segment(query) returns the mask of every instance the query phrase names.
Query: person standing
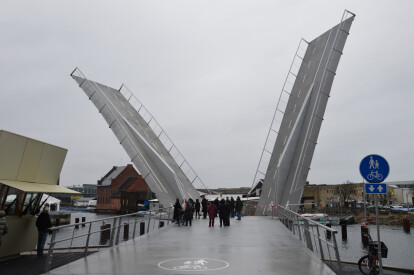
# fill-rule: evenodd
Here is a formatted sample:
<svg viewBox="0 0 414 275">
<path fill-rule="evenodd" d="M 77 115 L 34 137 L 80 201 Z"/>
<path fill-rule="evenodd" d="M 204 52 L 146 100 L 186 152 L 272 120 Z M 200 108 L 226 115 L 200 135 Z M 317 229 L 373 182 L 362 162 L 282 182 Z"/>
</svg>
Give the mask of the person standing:
<svg viewBox="0 0 414 275">
<path fill-rule="evenodd" d="M 202 207 L 203 217 L 203 219 L 206 219 L 208 208 L 208 202 L 206 198 L 204 196 L 201 203 Z"/>
<path fill-rule="evenodd" d="M 179 224 L 180 217 L 181 211 L 181 205 L 178 198 L 177 198 L 175 203 L 174 206 L 173 221 L 176 221 L 176 224 Z"/>
<path fill-rule="evenodd" d="M 195 207 L 195 217 L 197 220 L 197 216 L 198 214 L 198 219 L 200 219 L 200 209 L 201 205 L 198 198 L 197 200 L 196 198 Z"/>
<path fill-rule="evenodd" d="M 192 226 L 192 222 L 194 209 L 194 202 L 192 198 L 190 198 L 187 203 L 185 211 L 185 218 L 186 216 L 185 226 L 188 226 L 188 222 L 190 226 Z"/>
<path fill-rule="evenodd" d="M 49 207 L 47 204 L 43 209 L 42 213 L 39 215 L 36 221 L 36 226 L 38 230 L 38 235 L 37 252 L 37 256 L 43 256 L 43 253 L 44 247 L 49 230 L 52 226 L 50 216 L 48 212 L 49 212 Z"/>
<path fill-rule="evenodd" d="M 0 213 L 0 247 L 1 245 L 1 236 L 2 236 L 8 233 L 8 228 L 5 217 L 5 211 L 1 210 Z"/>
<path fill-rule="evenodd" d="M 241 220 L 241 212 L 243 208 L 243 203 L 240 198 L 239 195 L 236 200 L 235 207 L 237 215 L 237 220 Z"/>
<path fill-rule="evenodd" d="M 217 214 L 217 208 L 215 204 L 213 203 L 209 203 L 208 206 L 209 223 L 209 227 L 214 227 L 214 221 Z"/>
<path fill-rule="evenodd" d="M 234 211 L 235 205 L 235 201 L 233 197 L 231 197 L 230 202 L 230 210 L 231 218 L 234 218 L 235 214 L 235 209 Z"/>
<path fill-rule="evenodd" d="M 225 221 L 227 214 L 225 201 L 224 197 L 220 202 L 218 210 L 219 211 L 220 227 L 222 227 L 223 223 L 225 226 Z"/>
</svg>

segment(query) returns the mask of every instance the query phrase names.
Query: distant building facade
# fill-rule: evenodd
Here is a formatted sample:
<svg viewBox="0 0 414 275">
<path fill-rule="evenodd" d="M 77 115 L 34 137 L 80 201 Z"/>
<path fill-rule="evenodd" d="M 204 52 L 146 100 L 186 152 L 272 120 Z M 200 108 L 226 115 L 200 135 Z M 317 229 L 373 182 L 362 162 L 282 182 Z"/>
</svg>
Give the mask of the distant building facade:
<svg viewBox="0 0 414 275">
<path fill-rule="evenodd" d="M 348 183 L 350 184 L 326 185 L 311 185 L 309 184 L 305 185 L 304 191 L 301 200 L 301 204 L 304 204 L 304 208 L 325 207 L 334 207 L 343 206 L 346 204 L 353 207 L 357 203 L 362 203 L 364 200 L 364 183 Z M 389 183 L 387 186 L 387 194 L 379 196 L 381 205 L 385 205 L 391 204 L 397 202 L 396 191 L 398 188 Z M 368 195 L 366 199 L 368 203 L 373 203 L 374 198 L 373 195 Z M 346 192 L 347 194 L 344 202 L 344 197 L 340 192 Z"/>
<path fill-rule="evenodd" d="M 97 207 L 96 205 L 97 212 L 123 212 L 125 213 L 138 211 L 138 203 L 142 204 L 148 196 L 152 199 L 154 197 L 143 177 L 136 171 L 132 164 L 127 164 L 129 165 L 120 167 L 115 166 L 100 180 L 98 180 L 97 191 Z"/>
</svg>

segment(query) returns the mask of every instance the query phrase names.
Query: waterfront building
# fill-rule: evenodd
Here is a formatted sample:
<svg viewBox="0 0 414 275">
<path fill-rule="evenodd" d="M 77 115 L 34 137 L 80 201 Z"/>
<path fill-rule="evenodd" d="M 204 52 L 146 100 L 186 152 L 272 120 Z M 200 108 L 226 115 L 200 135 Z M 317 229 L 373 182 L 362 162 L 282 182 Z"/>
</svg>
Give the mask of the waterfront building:
<svg viewBox="0 0 414 275">
<path fill-rule="evenodd" d="M 321 185 L 311 184 L 307 181 L 301 200 L 301 204 L 304 204 L 304 208 L 306 209 L 318 207 L 340 207 L 344 206 L 351 207 L 357 207 L 357 205 L 364 202 L 364 183 L 346 183 L 334 185 L 329 185 L 325 184 Z M 380 195 L 379 202 L 383 205 L 388 205 L 396 202 L 395 192 L 398 188 L 388 183 L 387 194 L 385 195 Z M 372 195 L 368 195 L 366 199 L 368 203 L 373 203 L 374 199 Z"/>
<path fill-rule="evenodd" d="M 150 190 L 147 184 L 143 178 L 135 169 L 131 163 L 126 166 L 119 167 L 114 166 L 102 179 L 98 180 L 97 191 L 97 212 L 131 212 L 138 211 L 138 204 L 143 204 L 146 198 L 153 198 L 153 194 Z"/>
</svg>

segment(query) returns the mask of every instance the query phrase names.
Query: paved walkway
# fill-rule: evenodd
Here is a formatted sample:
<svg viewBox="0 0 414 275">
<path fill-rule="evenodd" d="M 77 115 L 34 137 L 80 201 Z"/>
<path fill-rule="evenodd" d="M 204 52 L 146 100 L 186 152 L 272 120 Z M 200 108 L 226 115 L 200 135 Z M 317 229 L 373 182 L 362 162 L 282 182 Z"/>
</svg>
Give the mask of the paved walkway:
<svg viewBox="0 0 414 275">
<path fill-rule="evenodd" d="M 318 257 L 301 244 L 291 232 L 278 221 L 265 217 L 246 217 L 239 221 L 232 219 L 230 227 L 208 227 L 208 220 L 195 220 L 192 227 L 170 225 L 163 229 L 124 243 L 118 246 L 106 249 L 51 271 L 46 274 L 260 274 L 334 274 Z"/>
</svg>

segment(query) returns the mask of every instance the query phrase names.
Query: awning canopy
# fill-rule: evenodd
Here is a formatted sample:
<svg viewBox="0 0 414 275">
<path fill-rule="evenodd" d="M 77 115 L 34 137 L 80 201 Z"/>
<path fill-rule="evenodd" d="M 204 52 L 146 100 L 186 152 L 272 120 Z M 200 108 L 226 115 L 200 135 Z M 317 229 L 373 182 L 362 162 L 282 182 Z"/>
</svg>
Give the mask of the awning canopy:
<svg viewBox="0 0 414 275">
<path fill-rule="evenodd" d="M 77 194 L 81 194 L 78 192 L 58 185 L 27 182 L 19 181 L 5 180 L 1 180 L 0 178 L 0 183 L 17 189 L 28 193 L 58 193 Z"/>
</svg>

